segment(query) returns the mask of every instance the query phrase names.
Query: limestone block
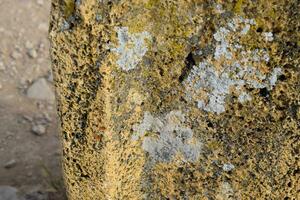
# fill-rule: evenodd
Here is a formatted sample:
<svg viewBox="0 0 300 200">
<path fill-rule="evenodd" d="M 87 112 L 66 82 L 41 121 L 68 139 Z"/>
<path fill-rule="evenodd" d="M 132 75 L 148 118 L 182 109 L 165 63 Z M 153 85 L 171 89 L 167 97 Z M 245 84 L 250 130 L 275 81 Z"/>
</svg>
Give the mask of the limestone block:
<svg viewBox="0 0 300 200">
<path fill-rule="evenodd" d="M 77 200 L 191 199 L 195 200 L 210 199 L 299 199 L 299 143 L 300 93 L 299 76 L 300 38 L 299 31 L 300 19 L 299 2 L 295 0 L 227 0 L 205 0 L 201 1 L 187 0 L 162 1 L 154 0 L 52 0 L 51 22 L 50 26 L 51 54 L 63 147 L 63 166 L 69 199 Z"/>
</svg>

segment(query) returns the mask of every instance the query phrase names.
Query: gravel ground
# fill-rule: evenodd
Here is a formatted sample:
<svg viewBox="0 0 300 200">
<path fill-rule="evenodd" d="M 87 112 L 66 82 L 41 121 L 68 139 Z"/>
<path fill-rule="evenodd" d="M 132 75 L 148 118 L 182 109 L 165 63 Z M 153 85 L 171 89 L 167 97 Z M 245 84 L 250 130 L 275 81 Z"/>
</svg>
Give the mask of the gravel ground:
<svg viewBox="0 0 300 200">
<path fill-rule="evenodd" d="M 58 135 L 56 114 L 50 62 L 49 57 L 49 44 L 47 36 L 50 5 L 50 0 L 1 0 L 0 3 L 0 200 L 15 199 L 36 200 L 53 199 L 58 200 L 65 199 L 63 185 L 60 162 L 60 151 Z"/>
</svg>

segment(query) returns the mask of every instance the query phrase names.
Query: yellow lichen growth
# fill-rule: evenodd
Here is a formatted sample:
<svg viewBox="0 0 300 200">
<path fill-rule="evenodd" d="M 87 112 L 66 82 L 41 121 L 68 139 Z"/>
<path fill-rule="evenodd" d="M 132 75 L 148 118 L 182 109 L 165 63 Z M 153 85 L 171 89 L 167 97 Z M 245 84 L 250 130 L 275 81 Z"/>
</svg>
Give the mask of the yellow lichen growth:
<svg viewBox="0 0 300 200">
<path fill-rule="evenodd" d="M 112 1 L 85 0 L 75 5 L 73 0 L 51 0 L 53 5 L 50 37 L 52 57 L 64 153 L 63 162 L 67 190 L 71 200 L 162 199 L 247 199 L 251 197 L 255 199 L 293 199 L 296 194 L 297 172 L 297 161 L 294 157 L 297 147 L 295 139 L 298 132 L 297 121 L 300 117 L 299 100 L 299 55 L 295 46 L 300 44 L 298 33 L 294 33 L 297 22 L 291 15 L 293 14 L 288 5 L 290 1 L 279 0 L 266 4 L 264 0 L 255 2 L 239 0 L 233 2 L 218 0 L 218 7 L 210 1 L 195 1 L 191 0 L 169 1 L 147 0 Z M 214 101 L 224 101 L 224 111 L 218 114 L 198 108 L 198 97 L 208 102 L 213 97 L 220 97 Z M 127 59 L 140 55 L 132 70 L 124 70 L 117 63 L 122 52 Z M 184 121 L 177 117 L 182 125 L 174 124 L 172 130 L 166 114 L 176 110 L 184 115 Z M 73 26 L 66 31 L 61 29 L 61 21 L 75 13 L 79 17 L 72 21 Z M 234 80 L 265 82 L 262 86 L 256 87 L 250 84 L 244 84 L 239 88 L 229 84 Z M 190 79 L 192 91 L 196 91 L 196 99 L 190 99 L 186 84 L 188 78 L 194 74 L 198 75 Z M 253 98 L 244 102 L 238 101 L 242 90 Z M 237 74 L 245 68 L 253 73 L 237 79 Z M 126 43 L 128 39 L 136 42 L 116 51 L 120 43 Z M 217 46 L 222 47 L 219 59 L 215 59 Z M 201 142 L 201 151 L 190 148 Z M 232 164 L 233 168 L 229 169 L 223 168 L 226 163 Z M 152 37 L 141 41 L 143 33 Z M 267 41 L 264 33 L 271 34 L 272 39 Z M 269 74 L 281 67 L 281 73 Z M 262 9 L 272 4 L 277 5 L 267 10 Z M 219 73 L 225 75 L 221 81 L 217 78 Z M 224 59 L 225 53 L 230 53 L 230 59 Z M 145 113 L 151 113 L 151 117 L 145 120 Z M 234 64 L 240 65 L 234 69 L 229 67 Z M 234 31 L 234 24 L 241 27 Z M 154 121 L 157 127 L 149 127 Z M 202 88 L 206 84 L 215 86 Z M 142 127 L 136 130 L 136 124 Z M 185 159 L 193 157 L 197 153 L 195 159 Z M 218 95 L 225 90 L 225 95 Z M 120 28 L 127 31 L 118 32 Z M 279 13 L 281 17 L 273 17 Z M 258 56 L 258 60 L 251 60 Z"/>
<path fill-rule="evenodd" d="M 237 1 L 234 7 L 234 12 L 238 14 L 241 14 L 243 10 L 242 9 L 244 8 L 242 8 L 244 0 L 237 0 Z"/>
<path fill-rule="evenodd" d="M 72 15 L 75 9 L 75 1 L 73 0 L 64 0 L 65 3 L 64 12 L 67 18 Z"/>
</svg>

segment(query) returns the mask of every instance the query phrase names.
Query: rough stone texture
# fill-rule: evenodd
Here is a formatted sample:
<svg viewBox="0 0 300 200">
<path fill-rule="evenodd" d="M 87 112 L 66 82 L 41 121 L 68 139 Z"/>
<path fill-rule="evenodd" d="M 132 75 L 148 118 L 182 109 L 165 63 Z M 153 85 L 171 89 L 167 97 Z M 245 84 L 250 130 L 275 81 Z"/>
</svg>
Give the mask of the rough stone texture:
<svg viewBox="0 0 300 200">
<path fill-rule="evenodd" d="M 201 1 L 183 0 L 169 1 L 147 0 L 76 0 L 52 0 L 52 14 L 50 29 L 51 51 L 63 145 L 63 160 L 66 183 L 70 199 L 274 199 L 299 199 L 299 120 L 300 116 L 299 55 L 300 48 L 299 21 L 299 0 L 257 0 Z"/>
</svg>

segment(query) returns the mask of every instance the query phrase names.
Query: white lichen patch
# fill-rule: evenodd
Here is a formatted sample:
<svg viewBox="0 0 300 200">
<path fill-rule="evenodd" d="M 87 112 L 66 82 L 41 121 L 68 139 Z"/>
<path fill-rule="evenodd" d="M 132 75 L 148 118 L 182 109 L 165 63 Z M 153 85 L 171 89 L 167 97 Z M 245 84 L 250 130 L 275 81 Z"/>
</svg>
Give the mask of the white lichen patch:
<svg viewBox="0 0 300 200">
<path fill-rule="evenodd" d="M 281 68 L 275 68 L 269 77 L 269 84 L 272 89 L 275 85 L 277 81 L 278 76 L 282 74 L 282 72 Z"/>
<path fill-rule="evenodd" d="M 229 163 L 225 163 L 222 168 L 225 172 L 227 172 L 232 171 L 235 167 L 233 164 Z"/>
<path fill-rule="evenodd" d="M 273 39 L 273 33 L 271 32 L 264 32 L 263 35 L 264 36 L 266 41 L 270 42 L 273 41 L 274 37 Z"/>
<path fill-rule="evenodd" d="M 131 70 L 137 67 L 137 66 L 142 59 L 143 57 L 146 53 L 148 49 L 146 42 L 146 40 L 150 41 L 152 37 L 151 36 L 148 32 L 134 33 L 133 34 L 129 33 L 128 28 L 129 27 L 118 27 L 116 29 L 118 36 L 118 40 L 119 44 L 116 48 L 111 48 L 112 51 L 118 54 L 118 59 L 116 63 L 122 70 L 127 71 Z"/>
<path fill-rule="evenodd" d="M 239 102 L 243 103 L 252 99 L 250 95 L 246 91 L 246 86 L 253 88 L 266 88 L 271 90 L 276 83 L 278 75 L 282 74 L 280 68 L 276 68 L 272 70 L 267 68 L 266 64 L 270 59 L 268 52 L 264 49 L 259 49 L 249 50 L 240 43 L 240 38 L 245 37 L 251 28 L 256 22 L 252 19 L 245 19 L 241 17 L 235 17 L 228 22 L 225 26 L 219 28 L 213 36 L 215 43 L 215 48 L 214 55 L 201 62 L 196 66 L 194 66 L 184 83 L 186 90 L 186 96 L 189 101 L 192 101 L 197 103 L 198 108 L 218 114 L 224 112 L 226 107 L 226 98 L 235 92 L 239 95 L 238 98 Z"/>
<path fill-rule="evenodd" d="M 245 92 L 243 92 L 239 95 L 238 100 L 240 103 L 244 103 L 244 102 L 252 100 L 251 96 L 247 93 Z"/>
<path fill-rule="evenodd" d="M 220 14 L 225 12 L 225 10 L 224 10 L 222 5 L 220 4 L 216 4 L 214 7 L 215 12 Z"/>
<path fill-rule="evenodd" d="M 193 132 L 191 128 L 185 126 L 185 116 L 179 111 L 172 111 L 163 117 L 153 117 L 149 112 L 145 112 L 143 121 L 140 124 L 136 124 L 133 128 L 136 134 L 132 139 L 134 140 L 143 139 L 142 144 L 142 148 L 147 152 L 148 152 L 153 161 L 169 162 L 179 153 L 183 156 L 184 160 L 192 162 L 197 160 L 199 156 L 201 149 L 202 144 L 198 141 L 193 138 Z M 146 136 L 144 135 L 148 132 L 154 133 L 157 137 Z"/>
<path fill-rule="evenodd" d="M 222 182 L 220 186 L 219 185 L 219 190 L 217 196 L 216 194 L 216 199 L 219 200 L 232 200 L 237 198 L 234 198 L 234 191 L 230 183 L 228 182 Z"/>
</svg>

